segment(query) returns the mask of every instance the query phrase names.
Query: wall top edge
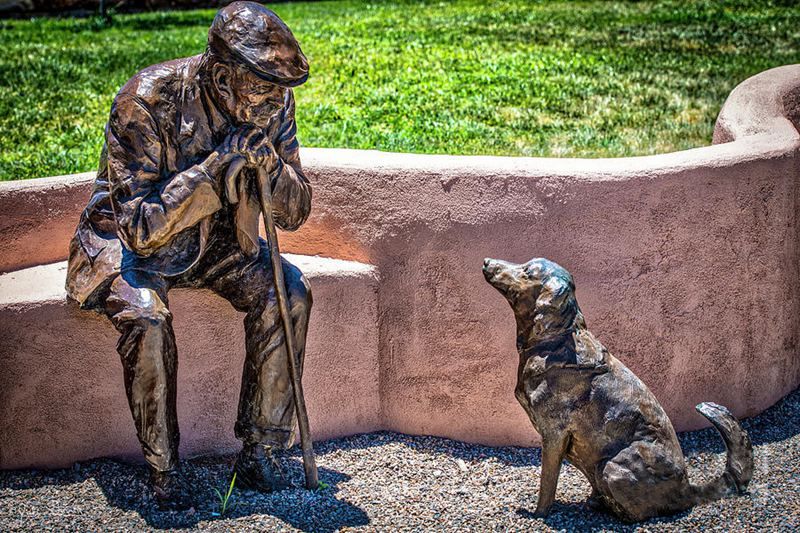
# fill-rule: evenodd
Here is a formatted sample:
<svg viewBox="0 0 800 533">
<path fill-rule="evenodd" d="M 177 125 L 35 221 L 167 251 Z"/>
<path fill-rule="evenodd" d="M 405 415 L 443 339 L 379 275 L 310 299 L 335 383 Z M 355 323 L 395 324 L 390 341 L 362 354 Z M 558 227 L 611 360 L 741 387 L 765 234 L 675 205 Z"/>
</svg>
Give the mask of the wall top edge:
<svg viewBox="0 0 800 533">
<path fill-rule="evenodd" d="M 800 137 L 791 138 L 784 135 L 758 134 L 730 142 L 663 154 L 617 158 L 545 158 L 502 156 L 426 154 L 386 152 L 381 151 L 332 148 L 302 148 L 301 155 L 305 169 L 321 174 L 331 169 L 372 171 L 381 174 L 412 171 L 419 173 L 466 175 L 490 172 L 494 175 L 501 173 L 535 177 L 548 176 L 590 181 L 621 181 L 645 176 L 651 177 L 699 168 L 728 166 L 753 160 L 778 158 L 800 151 Z M 87 185 L 94 180 L 95 172 L 73 174 L 15 181 L 0 182 L 0 196 L 28 191 L 44 190 Z"/>
<path fill-rule="evenodd" d="M 22 180 L 8 181 L 4 181 L 0 182 L 0 197 L 7 193 L 23 192 L 28 190 L 57 189 L 66 186 L 74 186 L 93 182 L 96 175 L 95 171 L 78 173 Z"/>
<path fill-rule="evenodd" d="M 722 167 L 749 161 L 780 158 L 800 150 L 800 137 L 790 138 L 783 135 L 759 134 L 728 143 L 706 146 L 670 153 L 620 158 L 547 158 L 471 155 L 416 154 L 329 148 L 304 148 L 304 167 L 320 172 L 333 168 L 370 170 L 380 173 L 405 172 L 411 171 L 441 174 L 479 174 L 483 171 L 490 171 L 495 175 L 506 172 L 515 175 L 537 177 L 548 176 L 592 180 L 623 180 L 644 176 L 654 176 L 697 168 Z"/>
</svg>

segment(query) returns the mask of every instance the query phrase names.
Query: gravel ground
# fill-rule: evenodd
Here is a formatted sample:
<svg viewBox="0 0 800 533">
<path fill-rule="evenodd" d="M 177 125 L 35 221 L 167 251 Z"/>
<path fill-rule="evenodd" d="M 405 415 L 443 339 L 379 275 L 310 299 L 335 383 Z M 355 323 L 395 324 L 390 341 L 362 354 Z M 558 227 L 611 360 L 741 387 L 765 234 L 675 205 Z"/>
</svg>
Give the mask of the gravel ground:
<svg viewBox="0 0 800 533">
<path fill-rule="evenodd" d="M 333 531 L 338 530 L 541 530 L 642 531 L 703 529 L 793 531 L 800 529 L 800 388 L 766 412 L 744 422 L 755 446 L 756 472 L 747 495 L 706 504 L 675 516 L 651 520 L 633 527 L 584 507 L 590 486 L 576 469 L 566 465 L 560 476 L 556 503 L 550 516 L 542 520 L 533 517 L 540 472 L 539 449 L 476 446 L 440 438 L 418 437 L 382 432 L 317 443 L 320 478 L 327 486 L 317 492 L 295 489 L 272 495 L 235 490 L 233 494 L 234 509 L 221 518 L 214 488 L 224 490 L 233 457 L 203 457 L 184 462 L 187 477 L 197 489 L 198 507 L 187 512 L 157 512 L 146 488 L 145 467 L 104 459 L 85 462 L 66 470 L 0 472 L 0 530 L 145 530 L 160 529 Z M 724 447 L 713 429 L 679 435 L 694 482 L 719 474 L 724 465 Z M 285 460 L 295 481 L 302 482 L 302 467 L 296 449 Z"/>
</svg>

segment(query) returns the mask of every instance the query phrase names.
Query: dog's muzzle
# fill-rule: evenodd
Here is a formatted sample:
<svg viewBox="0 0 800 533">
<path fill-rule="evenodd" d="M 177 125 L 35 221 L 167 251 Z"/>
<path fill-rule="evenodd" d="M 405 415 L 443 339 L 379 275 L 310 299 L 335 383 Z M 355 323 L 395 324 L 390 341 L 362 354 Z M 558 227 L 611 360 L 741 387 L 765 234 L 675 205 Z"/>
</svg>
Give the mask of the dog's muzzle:
<svg viewBox="0 0 800 533">
<path fill-rule="evenodd" d="M 483 265 L 483 273 L 487 281 L 491 280 L 497 273 L 500 269 L 499 262 L 493 259 L 489 258 L 485 258 Z"/>
</svg>

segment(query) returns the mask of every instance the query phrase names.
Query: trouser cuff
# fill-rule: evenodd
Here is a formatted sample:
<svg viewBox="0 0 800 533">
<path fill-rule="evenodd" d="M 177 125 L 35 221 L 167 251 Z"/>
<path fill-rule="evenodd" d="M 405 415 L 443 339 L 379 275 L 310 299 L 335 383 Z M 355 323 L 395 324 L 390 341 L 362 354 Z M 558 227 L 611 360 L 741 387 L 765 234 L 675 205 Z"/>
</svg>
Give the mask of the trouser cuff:
<svg viewBox="0 0 800 533">
<path fill-rule="evenodd" d="M 149 465 L 151 469 L 160 472 L 166 472 L 176 470 L 179 468 L 179 461 L 177 452 L 169 454 L 168 456 L 162 455 L 149 454 L 146 449 L 143 449 L 145 462 Z"/>
<path fill-rule="evenodd" d="M 294 443 L 295 437 L 295 433 L 293 429 L 291 430 L 283 428 L 260 428 L 253 426 L 237 423 L 235 427 L 235 436 L 245 444 L 259 444 L 282 449 L 287 449 Z"/>
</svg>

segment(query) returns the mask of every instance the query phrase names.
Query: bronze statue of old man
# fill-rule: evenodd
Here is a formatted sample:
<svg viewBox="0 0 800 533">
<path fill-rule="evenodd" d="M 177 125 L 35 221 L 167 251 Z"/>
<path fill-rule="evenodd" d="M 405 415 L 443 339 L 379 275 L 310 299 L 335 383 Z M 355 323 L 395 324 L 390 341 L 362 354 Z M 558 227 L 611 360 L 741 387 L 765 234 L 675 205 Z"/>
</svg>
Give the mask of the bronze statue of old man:
<svg viewBox="0 0 800 533">
<path fill-rule="evenodd" d="M 157 501 L 164 508 L 185 508 L 191 505 L 191 493 L 180 473 L 178 455 L 179 434 L 176 410 L 177 355 L 167 292 L 174 287 L 204 287 L 212 290 L 245 314 L 246 353 L 235 432 L 243 444 L 236 463 L 237 483 L 263 492 L 287 486 L 273 455 L 294 441 L 295 414 L 284 335 L 280 321 L 269 248 L 258 236 L 259 204 L 256 174 L 265 172 L 269 179 L 275 223 L 284 230 L 295 230 L 308 218 L 311 202 L 311 188 L 301 168 L 295 122 L 293 88 L 308 79 L 308 63 L 291 31 L 273 12 L 254 2 L 234 2 L 218 12 L 209 31 L 207 49 L 202 55 L 171 61 L 144 69 L 127 82 L 113 101 L 94 189 L 71 242 L 67 286 L 68 294 L 83 306 L 104 312 L 121 334 L 118 347 L 124 371 L 125 389 Z M 296 350 L 301 363 L 311 303 L 310 287 L 298 268 L 282 261 Z"/>
</svg>

